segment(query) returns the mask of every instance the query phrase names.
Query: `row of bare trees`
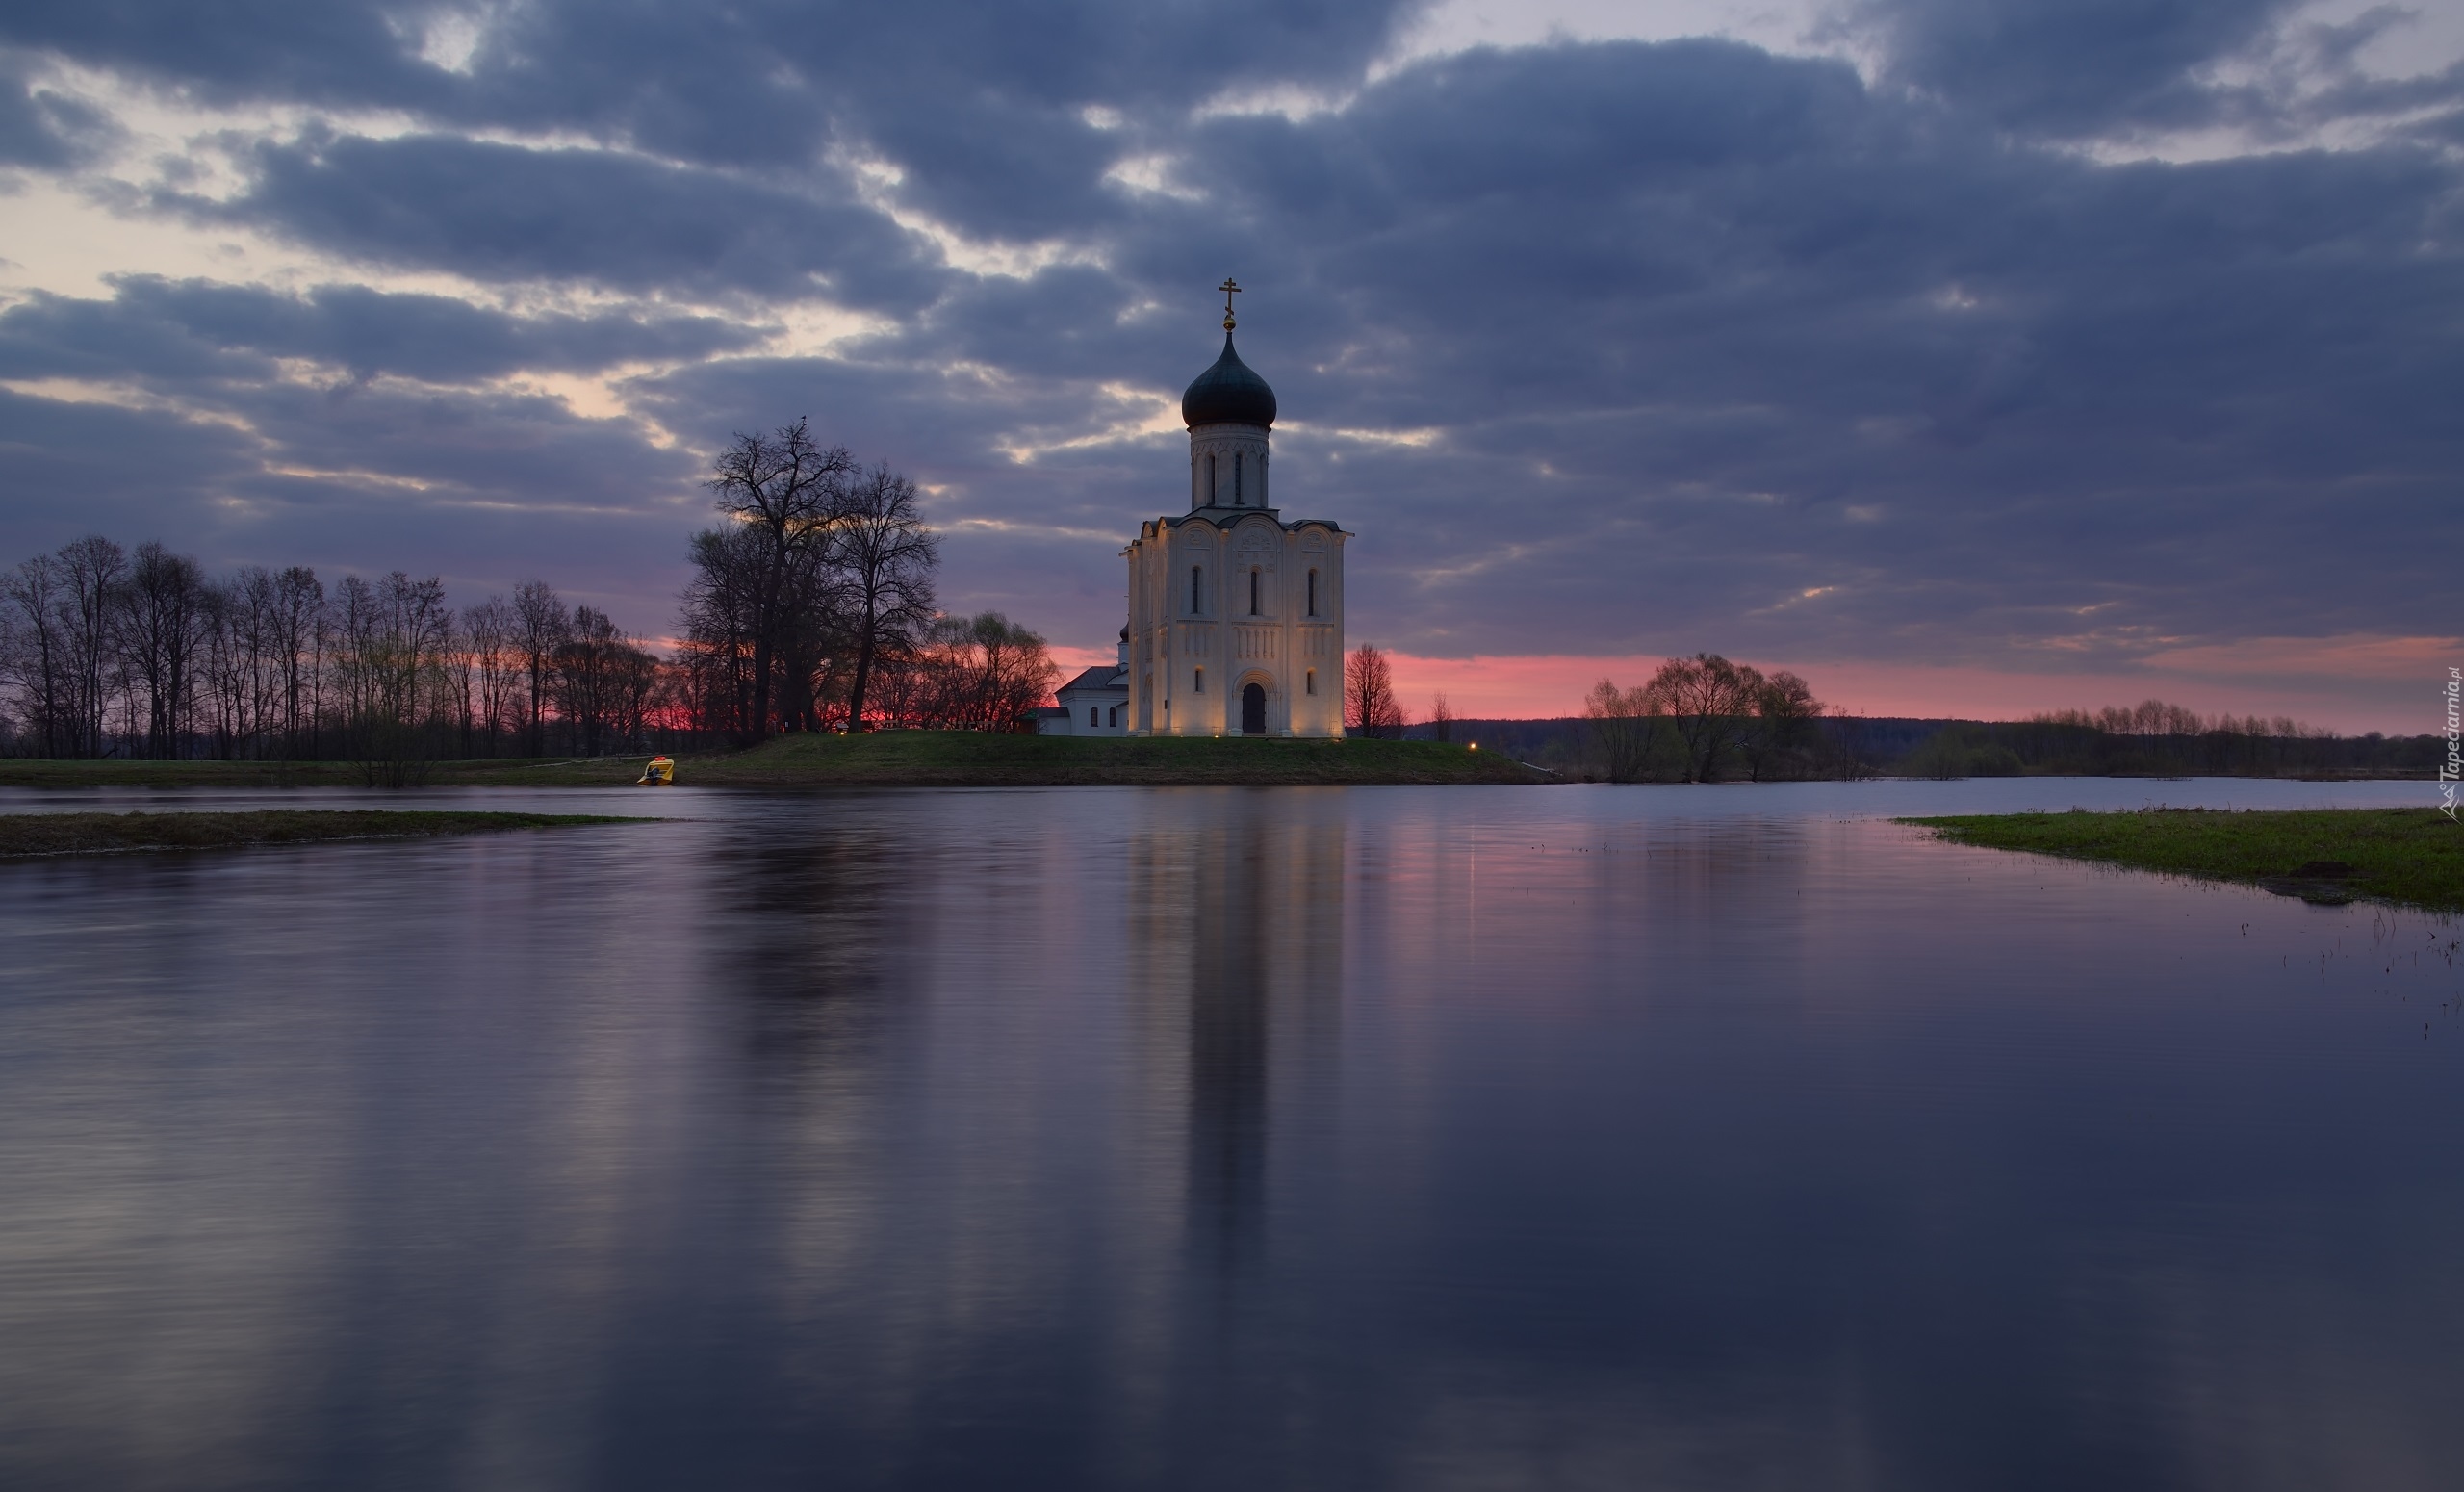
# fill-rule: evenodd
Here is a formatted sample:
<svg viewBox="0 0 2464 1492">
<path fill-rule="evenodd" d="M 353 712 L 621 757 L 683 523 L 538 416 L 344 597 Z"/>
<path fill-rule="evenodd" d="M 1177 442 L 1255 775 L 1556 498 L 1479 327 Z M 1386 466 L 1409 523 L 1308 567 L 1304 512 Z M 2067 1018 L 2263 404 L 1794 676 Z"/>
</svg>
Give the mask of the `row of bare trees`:
<svg viewBox="0 0 2464 1492">
<path fill-rule="evenodd" d="M 329 589 L 311 569 L 248 566 L 213 578 L 193 559 L 148 541 L 130 552 L 103 536 L 88 536 L 0 575 L 0 734 L 13 752 L 43 757 L 260 759 L 350 759 L 399 765 L 438 756 L 619 750 L 640 743 L 668 702 L 671 682 L 660 659 L 590 606 L 570 607 L 542 580 L 456 611 L 438 578 L 345 576 Z"/>
<path fill-rule="evenodd" d="M 1610 782 L 1672 781 L 1707 782 L 1739 773 L 1755 781 L 1811 775 L 1821 741 L 1815 724 L 1825 709 L 1804 679 L 1785 670 L 1768 674 L 1715 655 L 1699 654 L 1690 658 L 1668 658 L 1644 684 L 1625 689 L 1603 678 L 1586 698 L 1584 709 L 1600 764 Z"/>
<path fill-rule="evenodd" d="M 934 605 L 939 541 L 920 517 L 915 483 L 884 465 L 862 468 L 843 447 L 823 446 L 802 420 L 770 432 L 733 437 L 707 479 L 723 522 L 691 537 L 678 656 L 662 659 L 590 606 L 569 607 L 541 580 L 456 611 L 438 579 L 346 577 L 329 591 L 310 569 L 246 567 L 219 579 L 156 542 L 130 553 L 97 535 L 26 561 L 0 580 L 0 749 L 54 757 L 423 759 L 442 756 L 609 752 L 701 735 L 750 743 L 780 731 L 899 727 L 1003 731 L 1028 729 L 1059 676 L 1042 638 L 996 613 L 944 618 Z"/>
<path fill-rule="evenodd" d="M 2135 706 L 2040 712 L 2018 722 L 1953 722 L 1887 765 L 1893 774 L 1941 778 L 2039 773 L 2066 775 L 2390 775 L 2421 770 L 2430 765 L 2430 737 L 2383 739 L 2375 734 L 2348 739 L 2329 730 L 2286 717 L 2204 715 L 2187 707 L 2151 698 Z"/>
<path fill-rule="evenodd" d="M 880 676 L 879 717 L 882 722 L 909 728 L 1005 732 L 1031 730 L 1036 708 L 1050 697 L 1060 674 L 1043 638 L 993 610 L 968 618 L 936 618 L 912 651 L 886 659 Z"/>
<path fill-rule="evenodd" d="M 2077 708 L 2035 713 L 2027 718 L 2030 724 L 2083 729 L 2121 737 L 2182 737 L 2218 733 L 2296 740 L 2335 738 L 2333 732 L 2287 717 L 2235 716 L 2229 712 L 2210 717 L 2183 706 L 2150 698 L 2134 707 L 2107 707 L 2093 712 Z"/>
</svg>

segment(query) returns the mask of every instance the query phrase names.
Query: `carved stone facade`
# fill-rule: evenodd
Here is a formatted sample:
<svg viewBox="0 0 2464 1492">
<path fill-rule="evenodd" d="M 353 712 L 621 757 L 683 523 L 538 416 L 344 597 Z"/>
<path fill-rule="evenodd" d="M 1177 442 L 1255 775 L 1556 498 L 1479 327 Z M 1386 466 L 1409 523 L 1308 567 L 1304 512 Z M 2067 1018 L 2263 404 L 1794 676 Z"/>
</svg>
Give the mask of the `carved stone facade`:
<svg viewBox="0 0 2464 1492">
<path fill-rule="evenodd" d="M 1126 552 L 1130 572 L 1129 721 L 1133 734 L 1317 736 L 1343 735 L 1343 531 L 1331 522 L 1309 520 L 1285 525 L 1272 510 L 1211 508 L 1147 523 Z"/>
<path fill-rule="evenodd" d="M 1270 504 L 1269 463 L 1273 395 L 1235 355 L 1228 333 L 1223 357 L 1184 396 L 1192 462 L 1189 512 L 1147 522 L 1128 549 L 1128 730 L 1131 734 L 1339 737 L 1343 734 L 1344 530 L 1326 519 L 1285 522 Z"/>
</svg>

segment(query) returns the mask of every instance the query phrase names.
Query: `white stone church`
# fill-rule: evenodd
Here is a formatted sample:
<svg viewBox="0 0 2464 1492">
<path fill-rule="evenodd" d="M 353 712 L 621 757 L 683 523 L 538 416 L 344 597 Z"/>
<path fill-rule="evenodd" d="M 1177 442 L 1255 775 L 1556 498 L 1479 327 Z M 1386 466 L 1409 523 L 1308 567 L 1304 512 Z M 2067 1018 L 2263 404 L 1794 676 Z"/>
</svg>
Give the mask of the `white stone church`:
<svg viewBox="0 0 2464 1492">
<path fill-rule="evenodd" d="M 1236 354 L 1228 280 L 1223 351 L 1186 390 L 1182 406 L 1192 452 L 1188 512 L 1144 523 L 1128 548 L 1128 616 L 1116 666 L 1090 668 L 1057 690 L 1058 707 L 1040 721 L 1043 733 L 1116 735 L 1243 735 L 1322 738 L 1343 736 L 1344 529 L 1322 518 L 1285 522 L 1272 502 L 1269 437 L 1278 409 L 1272 390 Z"/>
</svg>

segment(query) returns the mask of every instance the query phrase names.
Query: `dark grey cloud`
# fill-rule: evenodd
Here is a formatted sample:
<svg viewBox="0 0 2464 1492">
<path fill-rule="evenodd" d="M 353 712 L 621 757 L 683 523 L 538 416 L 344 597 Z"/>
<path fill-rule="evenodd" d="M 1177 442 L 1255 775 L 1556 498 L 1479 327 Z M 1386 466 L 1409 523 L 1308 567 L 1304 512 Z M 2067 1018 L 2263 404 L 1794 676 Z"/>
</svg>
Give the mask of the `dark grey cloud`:
<svg viewBox="0 0 2464 1492">
<path fill-rule="evenodd" d="M 1418 651 L 1626 653 L 1709 647 L 1768 656 L 2106 667 L 2162 644 L 2357 631 L 2452 633 L 2446 563 L 2464 442 L 2449 408 L 2464 374 L 2464 174 L 2452 147 L 2456 76 L 2387 81 L 2352 69 L 2363 30 L 2300 28 L 2280 5 L 2171 0 L 2128 7 L 1885 0 L 1853 19 L 1886 49 L 1880 86 L 1842 64 L 1710 41 L 1474 50 L 1360 82 L 1399 13 L 1341 7 L 518 8 L 455 74 L 411 61 L 418 26 L 336 31 L 242 60 L 179 56 L 51 13 L 33 44 L 181 88 L 318 104 L 357 77 L 422 124 L 386 140 L 323 128 L 254 146 L 236 197 L 160 199 L 162 210 L 249 224 L 351 261 L 632 296 L 625 312 L 514 318 L 441 296 L 125 279 L 110 298 L 38 297 L 0 315 L 0 376 L 121 381 L 184 401 L 177 412 L 115 412 L 191 463 L 167 492 L 98 463 L 113 502 L 190 512 L 223 550 L 295 527 L 340 550 L 358 531 L 480 574 L 516 545 L 640 591 L 626 618 L 648 629 L 664 617 L 682 536 L 703 512 L 692 449 L 797 416 L 933 485 L 957 605 L 995 602 L 1072 642 L 1103 642 L 1118 623 L 1117 536 L 1180 502 L 1181 437 L 1128 432 L 1215 355 L 1206 287 L 1231 271 L 1252 287 L 1241 346 L 1282 396 L 1278 486 L 1287 504 L 1353 528 L 1355 630 Z M 2377 145 L 2185 163 L 2101 164 L 2077 142 L 2222 123 L 2270 139 L 2350 117 L 2399 121 Z M 533 397 L 449 387 L 526 371 L 593 371 L 636 361 L 681 364 L 626 389 L 684 449 Z M 849 171 L 859 157 L 887 162 L 900 206 L 981 239 L 1062 243 L 1065 257 L 1025 277 L 970 273 L 883 212 Z M 747 357 L 768 305 L 820 292 L 885 327 L 827 358 Z M 1357 89 L 1348 106 L 1299 116 L 1194 114 L 1225 89 Z M 76 457 L 29 416 L 17 470 L 52 482 Z M 622 148 L 535 147 L 470 137 L 476 126 L 566 131 Z M 1195 196 L 1128 190 L 1106 172 L 1152 154 Z M 303 358 L 346 375 L 311 388 L 280 377 L 275 360 Z M 734 307 L 730 322 L 662 311 L 672 297 Z M 2225 59 L 2260 59 L 2258 82 L 2216 83 Z"/>
<path fill-rule="evenodd" d="M 2098 134 L 2119 123 L 2193 124 L 2208 122 L 2213 113 L 2212 91 L 2193 75 L 2204 65 L 2252 46 L 2299 3 L 2294 0 L 1872 0 L 1858 12 L 1887 45 L 1890 77 L 1923 88 L 1971 114 L 2015 128 L 2064 135 Z"/>
<path fill-rule="evenodd" d="M 272 100 L 357 106 L 407 106 L 440 101 L 449 75 L 420 60 L 416 22 L 448 7 L 292 0 L 14 0 L 0 14 L 0 41 L 179 89 L 215 102 Z"/>
<path fill-rule="evenodd" d="M 700 357 L 742 348 L 759 337 L 756 328 L 707 316 L 629 313 L 512 315 L 443 296 L 380 292 L 354 284 L 325 285 L 296 296 L 258 287 L 135 275 L 120 280 L 110 301 L 43 295 L 0 314 L 0 377 L 127 378 L 149 383 L 271 376 L 271 358 L 307 359 L 365 379 L 386 374 L 431 382 L 466 382 L 524 372 L 593 372 L 629 363 Z"/>
<path fill-rule="evenodd" d="M 61 168 L 80 163 L 117 134 L 111 121 L 93 107 L 38 85 L 25 58 L 0 53 L 0 165 Z"/>
<path fill-rule="evenodd" d="M 2291 134 L 2343 118 L 2393 119 L 2417 110 L 2464 108 L 2464 76 L 2387 80 L 2366 78 L 2355 69 L 2354 54 L 2382 36 L 2400 36 L 2418 14 L 2397 5 L 2380 5 L 2341 25 L 2303 19 L 2299 0 L 1862 0 L 1845 10 L 1839 24 L 1877 42 L 1886 57 L 1885 80 L 1940 100 L 1969 118 L 2036 138 L 2098 139 L 2207 127 L 2236 127 L 2262 136 Z"/>
<path fill-rule="evenodd" d="M 932 299 L 944 276 L 926 245 L 876 212 L 846 201 L 600 150 L 526 148 L 435 134 L 382 140 L 346 136 L 259 148 L 252 190 L 229 204 L 166 197 L 166 204 L 208 219 L 258 224 L 307 244 L 374 264 L 442 270 L 486 281 L 562 280 L 637 291 L 711 295 L 741 291 L 789 296 L 822 293 L 854 306 L 906 310 Z"/>
<path fill-rule="evenodd" d="M 346 571 L 440 573 L 464 602 L 540 574 L 649 631 L 662 629 L 675 584 L 679 535 L 699 520 L 690 455 L 651 447 L 622 424 L 577 418 L 552 399 L 362 389 L 340 392 L 271 385 L 204 408 L 70 402 L 0 391 L 0 526 L 16 536 L 19 556 L 97 530 L 130 541 L 159 537 L 216 565 L 307 563 L 330 579 Z"/>
</svg>

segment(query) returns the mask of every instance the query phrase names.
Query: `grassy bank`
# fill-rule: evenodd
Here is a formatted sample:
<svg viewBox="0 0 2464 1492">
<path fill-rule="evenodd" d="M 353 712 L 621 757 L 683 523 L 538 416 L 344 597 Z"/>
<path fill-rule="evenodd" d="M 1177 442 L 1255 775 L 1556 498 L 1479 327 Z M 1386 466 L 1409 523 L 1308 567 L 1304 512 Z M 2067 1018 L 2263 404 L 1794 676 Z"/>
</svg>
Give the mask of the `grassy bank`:
<svg viewBox="0 0 2464 1492">
<path fill-rule="evenodd" d="M 999 735 L 952 732 L 894 732 L 859 735 L 791 735 L 741 753 L 680 755 L 679 786 L 791 787 L 839 785 L 1151 785 L 1523 784 L 1547 779 L 1502 756 L 1434 742 L 1373 740 L 1316 741 L 1225 738 L 1110 738 Z M 365 778 L 354 764 L 0 760 L 0 785 L 59 786 L 358 785 Z M 428 785 L 599 786 L 630 785 L 640 775 L 647 754 L 622 758 L 458 761 L 430 763 L 424 777 Z"/>
<path fill-rule="evenodd" d="M 177 761 L 0 759 L 0 786 L 76 788 L 116 787 L 304 786 L 352 787 L 368 785 L 368 773 L 359 763 L 337 761 Z M 501 759 L 426 763 L 424 785 L 607 785 L 619 779 L 630 784 L 648 759 L 647 754 L 622 759 Z"/>
<path fill-rule="evenodd" d="M 753 751 L 726 756 L 679 759 L 679 783 L 736 786 L 788 786 L 817 785 L 1434 785 L 1533 782 L 1540 776 L 1503 757 L 1438 743 L 1376 740 L 1310 741 L 1271 739 L 1044 737 L 941 732 L 896 732 L 860 735 L 799 735 L 777 738 Z"/>
<path fill-rule="evenodd" d="M 430 837 L 576 825 L 647 821 L 602 816 L 500 812 L 315 810 L 267 810 L 235 812 L 0 814 L 0 859 L 142 850 L 197 849 L 355 839 Z"/>
<path fill-rule="evenodd" d="M 2464 830 L 2436 810 L 2226 810 L 2159 809 L 2134 811 L 2034 813 L 1901 819 L 1959 843 L 2049 854 L 2261 886 L 2280 893 L 2329 902 L 2367 897 L 2446 911 L 2464 911 Z"/>
</svg>

